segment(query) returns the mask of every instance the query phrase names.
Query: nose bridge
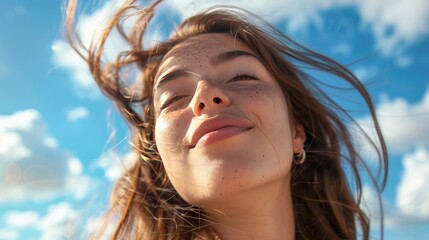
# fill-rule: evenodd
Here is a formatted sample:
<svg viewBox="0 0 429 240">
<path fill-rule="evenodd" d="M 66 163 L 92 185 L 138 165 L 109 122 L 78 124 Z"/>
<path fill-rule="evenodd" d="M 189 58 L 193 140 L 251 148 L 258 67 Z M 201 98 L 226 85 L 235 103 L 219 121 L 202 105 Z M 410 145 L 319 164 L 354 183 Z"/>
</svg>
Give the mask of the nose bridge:
<svg viewBox="0 0 429 240">
<path fill-rule="evenodd" d="M 221 86 L 206 80 L 200 80 L 197 85 L 194 96 L 193 103 L 193 108 L 195 115 L 201 115 L 205 111 L 222 106 L 226 106 L 230 104 L 230 99 L 225 93 Z"/>
<path fill-rule="evenodd" d="M 206 100 L 204 99 L 211 97 L 209 96 L 214 95 L 217 93 L 221 92 L 221 91 L 217 85 L 207 80 L 200 80 L 198 83 L 197 88 L 195 92 L 195 95 L 199 95 L 197 97 L 201 98 L 201 100 Z"/>
<path fill-rule="evenodd" d="M 211 89 L 209 88 L 215 88 L 214 84 L 213 84 L 206 80 L 200 80 L 197 85 L 197 87 L 195 93 L 196 97 L 198 95 L 208 95 L 204 93 Z"/>
<path fill-rule="evenodd" d="M 219 87 L 207 80 L 200 80 L 197 85 L 197 87 L 195 93 L 195 100 L 197 104 L 198 104 L 202 103 L 206 105 L 213 99 L 214 95 L 219 95 L 220 91 Z"/>
</svg>

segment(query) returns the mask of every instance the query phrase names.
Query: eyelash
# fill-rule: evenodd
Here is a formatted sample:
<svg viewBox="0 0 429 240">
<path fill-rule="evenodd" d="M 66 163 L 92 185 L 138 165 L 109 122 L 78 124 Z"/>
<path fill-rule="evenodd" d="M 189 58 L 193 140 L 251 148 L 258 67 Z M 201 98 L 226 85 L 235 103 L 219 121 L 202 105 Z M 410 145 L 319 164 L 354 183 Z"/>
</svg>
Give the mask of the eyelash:
<svg viewBox="0 0 429 240">
<path fill-rule="evenodd" d="M 254 80 L 258 79 L 253 75 L 249 74 L 237 74 L 236 76 L 227 81 L 227 83 L 236 81 L 247 80 Z M 187 97 L 187 95 L 177 95 L 165 101 L 160 108 L 162 110 L 166 108 L 170 105 L 179 100 L 185 97 Z"/>
<path fill-rule="evenodd" d="M 179 100 L 185 97 L 187 97 L 187 95 L 178 95 L 173 97 L 172 97 L 164 102 L 160 108 L 162 110 L 166 108 L 170 105 Z"/>
<path fill-rule="evenodd" d="M 227 81 L 227 83 L 235 81 L 247 80 L 251 79 L 249 80 L 254 80 L 258 79 L 253 75 L 249 74 L 237 74 L 236 76 L 231 79 Z M 243 79 L 244 78 L 246 79 Z"/>
</svg>

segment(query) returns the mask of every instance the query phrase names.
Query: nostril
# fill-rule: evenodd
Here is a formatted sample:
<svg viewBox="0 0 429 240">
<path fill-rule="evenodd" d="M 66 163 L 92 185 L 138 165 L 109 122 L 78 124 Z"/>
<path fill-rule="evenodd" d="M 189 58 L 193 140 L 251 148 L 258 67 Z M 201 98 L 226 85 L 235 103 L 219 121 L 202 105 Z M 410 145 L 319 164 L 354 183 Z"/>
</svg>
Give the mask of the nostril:
<svg viewBox="0 0 429 240">
<path fill-rule="evenodd" d="M 200 109 L 203 109 L 205 106 L 205 104 L 201 102 L 202 103 L 198 103 L 200 104 L 198 105 Z"/>
<path fill-rule="evenodd" d="M 219 97 L 215 97 L 214 99 L 213 97 L 213 102 L 217 104 L 221 103 L 222 101 Z"/>
</svg>

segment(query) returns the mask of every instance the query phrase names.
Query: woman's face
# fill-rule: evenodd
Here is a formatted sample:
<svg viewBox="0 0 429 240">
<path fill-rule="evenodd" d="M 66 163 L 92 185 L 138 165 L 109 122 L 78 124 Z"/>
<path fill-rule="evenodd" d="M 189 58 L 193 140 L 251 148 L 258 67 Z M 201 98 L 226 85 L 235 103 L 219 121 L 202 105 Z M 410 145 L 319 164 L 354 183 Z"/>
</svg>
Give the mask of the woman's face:
<svg viewBox="0 0 429 240">
<path fill-rule="evenodd" d="M 190 203 L 202 207 L 208 206 L 215 201 L 229 199 L 239 194 L 261 188 L 277 181 L 289 182 L 293 152 L 299 152 L 305 139 L 299 127 L 291 125 L 287 104 L 278 83 L 267 70 L 252 50 L 238 40 L 226 34 L 206 34 L 191 38 L 179 44 L 166 54 L 157 74 L 154 90 L 154 101 L 156 121 L 155 130 L 155 140 L 170 181 L 181 196 Z"/>
</svg>

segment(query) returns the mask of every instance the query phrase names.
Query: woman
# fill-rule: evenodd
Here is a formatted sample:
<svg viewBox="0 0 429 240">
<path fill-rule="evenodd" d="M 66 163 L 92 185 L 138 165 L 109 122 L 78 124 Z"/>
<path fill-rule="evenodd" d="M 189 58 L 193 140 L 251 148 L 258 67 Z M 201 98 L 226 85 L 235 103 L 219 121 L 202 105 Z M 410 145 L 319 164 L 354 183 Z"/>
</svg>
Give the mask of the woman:
<svg viewBox="0 0 429 240">
<path fill-rule="evenodd" d="M 123 5 L 109 21 L 106 29 L 85 53 L 78 38 L 73 33 L 73 17 L 76 2 L 71 1 L 68 8 L 67 25 L 67 36 L 71 44 L 88 63 L 95 80 L 104 94 L 115 102 L 131 129 L 133 149 L 138 157 L 133 167 L 117 184 L 112 196 L 112 205 L 103 230 L 92 237 L 99 238 L 106 227 L 114 221 L 114 239 L 353 239 L 360 238 L 369 239 L 370 221 L 361 208 L 361 178 L 357 168 L 367 167 L 357 151 L 343 116 L 348 117 L 347 124 L 354 120 L 318 87 L 317 81 L 303 71 L 304 66 L 314 68 L 340 78 L 358 91 L 368 105 L 380 143 L 379 156 L 383 171 L 387 172 L 387 153 L 370 97 L 362 84 L 345 67 L 326 57 L 303 47 L 293 41 L 255 16 L 238 9 L 212 9 L 185 20 L 168 40 L 146 50 L 142 43 L 155 7 L 162 1 L 157 1 L 144 8 L 132 1 Z M 131 50 L 122 53 L 113 64 L 101 62 L 105 41 L 115 26 L 129 43 Z M 124 67 L 137 64 L 140 74 L 135 85 L 124 85 Z M 128 16 L 138 16 L 131 30 L 127 35 L 121 26 Z M 356 189 L 350 189 L 344 168 L 352 175 Z M 385 184 L 385 173 L 381 185 Z"/>
</svg>

